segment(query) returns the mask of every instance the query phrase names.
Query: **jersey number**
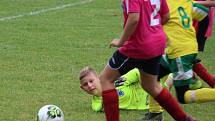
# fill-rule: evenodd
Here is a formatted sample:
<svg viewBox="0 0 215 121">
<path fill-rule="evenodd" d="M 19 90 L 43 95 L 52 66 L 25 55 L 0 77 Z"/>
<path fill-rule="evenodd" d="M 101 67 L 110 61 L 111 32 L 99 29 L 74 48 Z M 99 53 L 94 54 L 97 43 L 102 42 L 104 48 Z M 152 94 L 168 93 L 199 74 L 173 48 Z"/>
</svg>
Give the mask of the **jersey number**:
<svg viewBox="0 0 215 121">
<path fill-rule="evenodd" d="M 150 19 L 150 26 L 154 26 L 159 24 L 159 19 L 155 19 L 155 17 L 160 9 L 160 0 L 150 0 L 151 4 L 151 5 L 155 5 L 156 7 L 152 13 L 150 17 L 151 21 Z"/>
<path fill-rule="evenodd" d="M 180 15 L 183 28 L 186 29 L 190 28 L 190 18 L 185 11 L 183 7 L 179 7 L 178 9 L 179 15 Z"/>
</svg>

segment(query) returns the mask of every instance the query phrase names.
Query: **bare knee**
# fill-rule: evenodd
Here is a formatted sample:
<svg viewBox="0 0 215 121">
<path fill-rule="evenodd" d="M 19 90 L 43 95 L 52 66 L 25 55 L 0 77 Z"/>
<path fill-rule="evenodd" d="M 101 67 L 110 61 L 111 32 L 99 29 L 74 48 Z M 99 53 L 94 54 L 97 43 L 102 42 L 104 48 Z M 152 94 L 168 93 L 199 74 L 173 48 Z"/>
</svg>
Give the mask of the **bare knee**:
<svg viewBox="0 0 215 121">
<path fill-rule="evenodd" d="M 117 80 L 120 76 L 119 72 L 117 70 L 113 70 L 106 66 L 104 70 L 102 72 L 99 77 L 102 88 L 102 90 L 106 90 L 115 88 L 114 84 L 115 80 Z"/>
</svg>

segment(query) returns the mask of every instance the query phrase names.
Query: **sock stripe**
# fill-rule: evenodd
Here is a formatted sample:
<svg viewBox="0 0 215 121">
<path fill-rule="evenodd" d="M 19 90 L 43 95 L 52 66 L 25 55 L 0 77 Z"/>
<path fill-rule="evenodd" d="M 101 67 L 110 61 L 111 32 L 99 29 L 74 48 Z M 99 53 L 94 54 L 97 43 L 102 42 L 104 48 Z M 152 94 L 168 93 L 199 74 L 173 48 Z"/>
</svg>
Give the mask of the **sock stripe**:
<svg viewBox="0 0 215 121">
<path fill-rule="evenodd" d="M 196 100 L 196 94 L 195 90 L 191 90 L 193 91 L 190 91 L 191 101 L 191 103 L 194 103 Z"/>
</svg>

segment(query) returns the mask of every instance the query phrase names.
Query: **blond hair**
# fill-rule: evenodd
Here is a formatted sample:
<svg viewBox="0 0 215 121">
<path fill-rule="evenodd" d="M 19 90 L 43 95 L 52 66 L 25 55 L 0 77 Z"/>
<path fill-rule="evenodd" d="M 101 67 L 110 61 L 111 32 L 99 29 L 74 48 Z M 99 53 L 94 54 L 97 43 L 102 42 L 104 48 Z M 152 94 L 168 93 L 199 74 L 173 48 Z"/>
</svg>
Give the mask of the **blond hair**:
<svg viewBox="0 0 215 121">
<path fill-rule="evenodd" d="M 92 68 L 88 66 L 84 67 L 80 72 L 79 76 L 79 80 L 81 80 L 90 73 L 92 73 L 96 75 L 96 71 Z"/>
</svg>

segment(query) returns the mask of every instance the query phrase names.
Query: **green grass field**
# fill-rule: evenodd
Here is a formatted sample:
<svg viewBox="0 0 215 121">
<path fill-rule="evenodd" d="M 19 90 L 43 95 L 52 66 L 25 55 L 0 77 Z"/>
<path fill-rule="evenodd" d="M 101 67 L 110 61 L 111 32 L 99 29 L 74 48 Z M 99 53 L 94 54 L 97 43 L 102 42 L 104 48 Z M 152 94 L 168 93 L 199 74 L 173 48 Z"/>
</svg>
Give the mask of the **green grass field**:
<svg viewBox="0 0 215 121">
<path fill-rule="evenodd" d="M 122 29 L 122 19 L 120 2 L 113 0 L 51 0 L 1 0 L 0 3 L 0 87 L 0 121 L 36 121 L 36 116 L 40 107 L 47 104 L 54 104 L 58 106 L 64 111 L 65 117 L 65 121 L 105 121 L 104 114 L 93 112 L 90 107 L 90 96 L 84 93 L 80 90 L 78 77 L 80 69 L 88 64 L 100 72 L 115 49 L 108 49 L 108 44 L 113 38 L 118 36 Z M 184 105 L 185 110 L 190 114 L 197 117 L 198 121 L 214 121 L 215 111 L 215 103 L 209 103 L 205 104 L 198 104 Z M 208 68 L 210 72 L 215 74 L 215 40 L 214 36 L 207 42 L 205 53 L 198 56 L 202 58 L 203 62 Z M 122 121 L 135 121 L 145 112 L 139 111 L 121 111 L 121 117 Z M 169 115 L 165 112 L 165 121 L 173 121 Z"/>
</svg>

